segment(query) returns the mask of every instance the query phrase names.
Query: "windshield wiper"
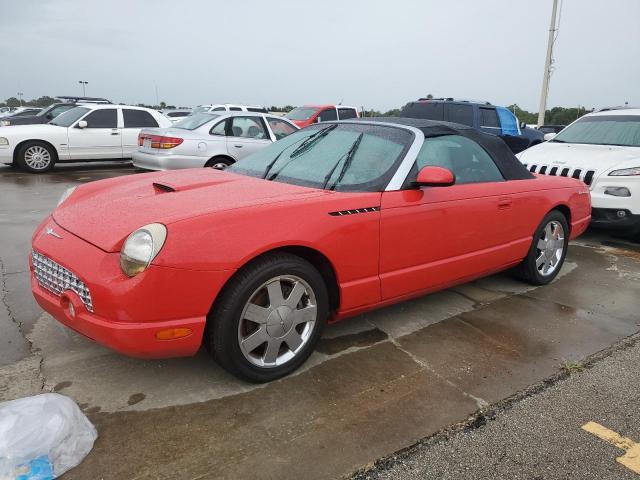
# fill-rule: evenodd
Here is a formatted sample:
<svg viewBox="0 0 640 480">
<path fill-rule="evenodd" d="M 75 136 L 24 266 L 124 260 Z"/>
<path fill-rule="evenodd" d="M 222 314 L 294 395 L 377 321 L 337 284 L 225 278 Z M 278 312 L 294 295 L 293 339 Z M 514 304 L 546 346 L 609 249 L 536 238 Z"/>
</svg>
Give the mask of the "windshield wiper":
<svg viewBox="0 0 640 480">
<path fill-rule="evenodd" d="M 351 164 L 353 158 L 360 144 L 364 134 L 360 133 L 356 140 L 353 143 L 350 148 L 345 155 L 341 156 L 335 164 L 330 171 L 325 177 L 322 189 L 326 189 L 328 182 L 344 156 L 346 156 L 343 166 L 337 179 L 333 183 L 330 188 L 332 191 L 342 179 Z"/>
<path fill-rule="evenodd" d="M 265 171 L 263 178 L 272 181 L 298 156 L 307 151 L 320 139 L 327 135 L 332 130 L 338 126 L 336 124 L 322 129 L 310 136 L 304 139 L 304 140 L 291 154 L 288 161 L 282 165 L 279 169 L 270 176 L 267 177 L 269 172 L 280 156 L 286 149 L 282 150 L 270 163 Z M 288 148 L 296 144 L 291 144 Z"/>
<path fill-rule="evenodd" d="M 295 142 L 281 150 L 269 163 L 266 167 L 262 175 L 262 179 L 266 179 L 270 171 L 273 167 L 282 154 L 282 153 L 296 144 L 298 142 Z M 269 178 L 270 181 L 273 178 Z M 309 137 L 306 138 L 302 140 L 305 140 Z"/>
<path fill-rule="evenodd" d="M 322 138 L 326 136 L 331 131 L 336 128 L 337 128 L 338 124 L 333 124 L 320 130 L 312 135 L 306 138 L 304 142 L 301 144 L 291 153 L 290 158 L 294 158 L 309 150 L 314 145 Z"/>
</svg>

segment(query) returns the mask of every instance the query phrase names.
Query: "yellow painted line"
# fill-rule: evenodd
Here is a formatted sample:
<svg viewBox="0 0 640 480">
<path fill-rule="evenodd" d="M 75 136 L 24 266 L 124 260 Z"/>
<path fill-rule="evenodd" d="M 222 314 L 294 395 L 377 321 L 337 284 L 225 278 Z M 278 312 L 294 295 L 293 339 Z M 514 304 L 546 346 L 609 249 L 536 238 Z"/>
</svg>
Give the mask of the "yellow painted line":
<svg viewBox="0 0 640 480">
<path fill-rule="evenodd" d="M 626 453 L 615 460 L 640 476 L 640 443 L 637 443 L 628 438 L 624 437 L 613 431 L 595 422 L 589 422 L 580 427 L 584 430 L 615 446 L 620 449 L 625 450 Z"/>
</svg>

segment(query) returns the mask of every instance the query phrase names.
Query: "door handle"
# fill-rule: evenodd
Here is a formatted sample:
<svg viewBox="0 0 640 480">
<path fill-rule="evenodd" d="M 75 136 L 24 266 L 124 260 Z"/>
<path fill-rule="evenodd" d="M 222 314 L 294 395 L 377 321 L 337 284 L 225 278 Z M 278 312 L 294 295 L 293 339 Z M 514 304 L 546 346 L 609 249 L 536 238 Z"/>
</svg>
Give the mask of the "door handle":
<svg viewBox="0 0 640 480">
<path fill-rule="evenodd" d="M 239 148 L 243 148 L 243 145 L 234 145 L 234 147 Z"/>
<path fill-rule="evenodd" d="M 111 132 L 111 135 L 119 135 L 119 133 L 117 132 Z"/>
</svg>

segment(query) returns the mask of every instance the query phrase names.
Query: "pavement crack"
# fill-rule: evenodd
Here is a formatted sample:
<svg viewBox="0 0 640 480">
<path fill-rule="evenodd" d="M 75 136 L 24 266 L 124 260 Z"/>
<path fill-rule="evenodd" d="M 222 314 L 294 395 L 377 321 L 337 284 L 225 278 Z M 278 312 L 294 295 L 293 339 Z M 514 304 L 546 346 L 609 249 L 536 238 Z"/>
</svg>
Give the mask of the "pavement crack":
<svg viewBox="0 0 640 480">
<path fill-rule="evenodd" d="M 428 363 L 400 345 L 400 343 L 394 338 L 390 337 L 390 341 L 396 348 L 404 353 L 423 369 L 428 371 L 446 384 L 460 392 L 466 397 L 474 401 L 479 409 L 485 408 L 490 405 L 486 400 L 475 396 L 465 391 L 459 386 L 450 380 L 444 377 L 439 373 Z"/>
<path fill-rule="evenodd" d="M 22 333 L 22 322 L 16 319 L 15 315 L 7 299 L 9 292 L 7 287 L 6 278 L 8 274 L 6 270 L 5 265 L 1 257 L 0 258 L 0 301 L 6 310 L 8 315 L 12 322 L 16 324 L 20 332 Z"/>
</svg>

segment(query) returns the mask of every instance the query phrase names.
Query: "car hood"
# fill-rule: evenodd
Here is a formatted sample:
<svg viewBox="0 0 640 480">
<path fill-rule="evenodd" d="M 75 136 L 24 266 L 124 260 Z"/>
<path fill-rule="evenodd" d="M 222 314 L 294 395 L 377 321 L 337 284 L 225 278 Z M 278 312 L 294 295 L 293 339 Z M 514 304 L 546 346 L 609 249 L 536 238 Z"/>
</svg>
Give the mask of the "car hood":
<svg viewBox="0 0 640 480">
<path fill-rule="evenodd" d="M 36 138 L 41 135 L 46 135 L 57 129 L 65 129 L 67 128 L 48 124 L 30 124 L 28 125 L 13 125 L 0 127 L 0 136 L 18 138 Z"/>
<path fill-rule="evenodd" d="M 554 142 L 546 142 L 530 148 L 517 155 L 521 162 L 531 165 L 553 165 L 592 170 L 600 172 L 614 168 L 624 168 L 628 166 L 639 166 L 628 164 L 634 162 L 640 165 L 640 147 L 629 147 L 596 145 L 574 144 Z"/>
<path fill-rule="evenodd" d="M 326 191 L 264 180 L 212 169 L 188 169 L 175 172 L 166 172 L 139 174 L 94 182 L 81 186 L 52 213 L 54 221 L 66 230 L 107 252 L 119 251 L 123 242 L 130 233 L 149 223 L 162 223 L 166 225 L 185 219 L 227 210 L 243 208 L 277 202 L 288 202 L 309 197 L 330 194 Z"/>
<path fill-rule="evenodd" d="M 26 125 L 45 124 L 49 121 L 45 116 L 34 115 L 36 116 L 18 117 L 13 118 L 11 117 L 7 117 L 0 119 L 3 120 L 10 121 L 11 125 L 8 126 Z"/>
</svg>

